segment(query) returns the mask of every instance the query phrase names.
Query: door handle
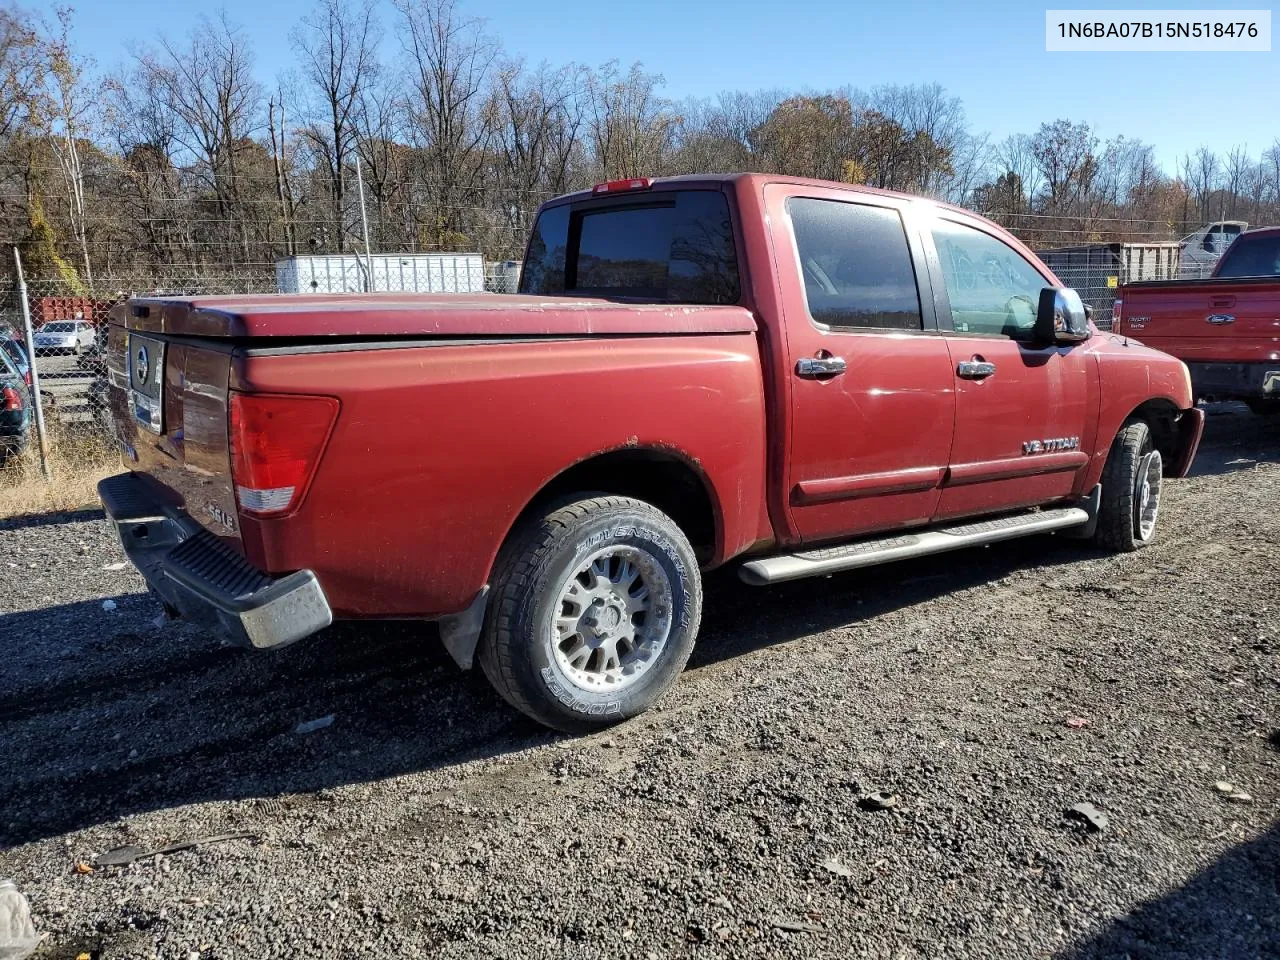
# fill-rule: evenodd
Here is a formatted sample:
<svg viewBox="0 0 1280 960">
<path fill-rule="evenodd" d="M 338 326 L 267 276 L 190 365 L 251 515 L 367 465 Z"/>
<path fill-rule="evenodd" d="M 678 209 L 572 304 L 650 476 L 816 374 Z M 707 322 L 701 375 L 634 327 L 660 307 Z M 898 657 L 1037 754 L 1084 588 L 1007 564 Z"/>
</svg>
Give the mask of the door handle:
<svg viewBox="0 0 1280 960">
<path fill-rule="evenodd" d="M 1234 315 L 1226 314 L 1212 314 L 1206 317 L 1207 322 L 1214 325 L 1224 325 L 1233 323 L 1236 319 Z"/>
<path fill-rule="evenodd" d="M 825 379 L 840 375 L 846 371 L 847 365 L 844 358 L 835 356 L 821 356 L 809 358 L 802 358 L 797 361 L 796 368 L 796 375 L 803 379 Z"/>
<path fill-rule="evenodd" d="M 996 370 L 995 364 L 987 361 L 972 360 L 960 362 L 957 367 L 957 375 L 962 378 L 973 380 L 982 380 L 995 374 Z"/>
</svg>

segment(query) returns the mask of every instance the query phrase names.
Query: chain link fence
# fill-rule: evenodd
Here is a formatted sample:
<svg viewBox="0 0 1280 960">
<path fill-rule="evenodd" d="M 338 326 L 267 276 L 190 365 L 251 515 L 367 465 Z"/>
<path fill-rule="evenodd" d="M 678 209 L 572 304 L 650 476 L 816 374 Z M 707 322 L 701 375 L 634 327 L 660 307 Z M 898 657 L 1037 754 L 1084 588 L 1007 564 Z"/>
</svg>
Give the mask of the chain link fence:
<svg viewBox="0 0 1280 960">
<path fill-rule="evenodd" d="M 1085 303 L 1093 309 L 1093 321 L 1102 331 L 1111 329 L 1114 302 L 1119 296 L 1120 288 L 1131 282 L 1182 279 L 1200 279 L 1208 277 L 1217 262 L 1188 262 L 1179 258 L 1178 244 L 1126 244 L 1114 243 L 1036 251 L 1038 255 L 1065 286 L 1075 289 Z"/>
<path fill-rule="evenodd" d="M 114 304 L 138 296 L 181 296 L 277 293 L 277 283 L 274 266 L 225 276 L 175 275 L 95 278 L 96 296 L 86 296 L 66 283 L 29 281 L 25 297 L 33 332 L 30 343 L 26 335 L 22 293 L 15 280 L 0 282 L 0 435 L 0 486 L 17 484 L 43 473 L 58 483 L 60 474 L 83 474 L 115 462 L 119 455 L 108 395 L 109 382 L 105 356 L 108 315 Z M 519 281 L 519 262 L 485 263 L 483 287 L 488 293 L 515 294 Z M 48 441 L 42 456 L 37 437 L 34 391 L 37 382 Z"/>
</svg>

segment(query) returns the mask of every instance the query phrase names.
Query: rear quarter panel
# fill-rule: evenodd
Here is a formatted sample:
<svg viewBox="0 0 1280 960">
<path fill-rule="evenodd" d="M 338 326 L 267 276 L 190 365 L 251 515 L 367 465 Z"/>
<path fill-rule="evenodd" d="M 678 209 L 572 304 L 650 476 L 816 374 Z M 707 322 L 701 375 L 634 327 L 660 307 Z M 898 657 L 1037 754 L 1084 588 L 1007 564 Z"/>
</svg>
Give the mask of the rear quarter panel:
<svg viewBox="0 0 1280 960">
<path fill-rule="evenodd" d="M 767 535 L 764 505 L 765 415 L 759 355 L 754 334 L 517 341 L 239 357 L 233 363 L 232 387 L 257 391 L 333 395 L 342 402 L 338 420 L 310 490 L 298 511 L 286 519 L 242 521 L 246 552 L 269 570 L 314 569 L 338 616 L 420 617 L 454 613 L 467 606 L 488 578 L 495 555 L 522 510 L 562 471 L 597 454 L 630 447 L 651 448 L 686 461 L 705 479 L 717 517 L 717 562 Z"/>
</svg>

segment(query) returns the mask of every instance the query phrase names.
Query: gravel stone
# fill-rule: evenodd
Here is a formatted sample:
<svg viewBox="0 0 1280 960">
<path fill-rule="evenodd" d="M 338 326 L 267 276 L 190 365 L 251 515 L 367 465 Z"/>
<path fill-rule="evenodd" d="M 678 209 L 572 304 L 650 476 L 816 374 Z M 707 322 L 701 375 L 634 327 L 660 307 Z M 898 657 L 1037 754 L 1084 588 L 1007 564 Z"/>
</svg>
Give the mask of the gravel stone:
<svg viewBox="0 0 1280 960">
<path fill-rule="evenodd" d="M 29 900 L 44 957 L 149 958 L 551 958 L 818 957 L 917 958 L 1279 958 L 1280 946 L 1280 579 L 1274 574 L 1280 519 L 1280 420 L 1215 405 L 1194 477 L 1167 485 L 1156 544 L 1120 557 L 1050 536 L 763 590 L 739 585 L 732 569 L 709 577 L 703 633 L 683 680 L 652 712 L 599 735 L 572 739 L 540 729 L 505 706 L 478 675 L 458 672 L 426 625 L 341 626 L 279 652 L 251 653 L 158 617 L 159 609 L 93 512 L 0 522 L 6 576 L 0 579 L 0 879 L 11 877 Z M 258 836 L 80 873 L 75 865 L 125 844 L 151 851 L 186 839 L 244 831 Z M 1085 797 L 1112 818 L 1109 830 L 1087 835 L 1060 815 Z M 903 798 L 893 810 L 866 815 L 858 799 L 884 787 Z M 298 725 L 333 715 L 342 721 L 311 737 L 293 734 Z M 1224 803 L 1218 779 L 1254 800 Z M 1090 726 L 1072 730 L 1064 717 L 1089 717 Z"/>
</svg>

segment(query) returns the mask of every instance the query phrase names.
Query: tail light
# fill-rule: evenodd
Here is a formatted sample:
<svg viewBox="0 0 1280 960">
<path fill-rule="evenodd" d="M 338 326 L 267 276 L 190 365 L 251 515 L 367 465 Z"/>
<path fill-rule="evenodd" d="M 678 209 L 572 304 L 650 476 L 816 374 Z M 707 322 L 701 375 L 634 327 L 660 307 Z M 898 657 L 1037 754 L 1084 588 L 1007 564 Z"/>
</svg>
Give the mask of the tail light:
<svg viewBox="0 0 1280 960">
<path fill-rule="evenodd" d="M 4 387 L 0 392 L 0 410 L 7 411 L 15 411 L 22 410 L 24 405 L 22 396 L 18 391 L 11 387 Z"/>
<path fill-rule="evenodd" d="M 25 385 L 29 388 L 31 388 L 33 384 L 32 377 L 30 370 L 28 370 L 23 373 L 23 378 Z"/>
<path fill-rule="evenodd" d="M 230 395 L 229 414 L 231 463 L 238 505 L 244 512 L 261 517 L 282 515 L 297 508 L 304 498 L 333 427 L 339 408 L 339 402 L 331 397 L 246 394 L 232 391 Z"/>
<path fill-rule="evenodd" d="M 1113 304 L 1112 313 L 1112 330 L 1118 330 L 1122 320 L 1122 299 L 1116 299 Z"/>
</svg>

